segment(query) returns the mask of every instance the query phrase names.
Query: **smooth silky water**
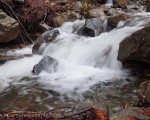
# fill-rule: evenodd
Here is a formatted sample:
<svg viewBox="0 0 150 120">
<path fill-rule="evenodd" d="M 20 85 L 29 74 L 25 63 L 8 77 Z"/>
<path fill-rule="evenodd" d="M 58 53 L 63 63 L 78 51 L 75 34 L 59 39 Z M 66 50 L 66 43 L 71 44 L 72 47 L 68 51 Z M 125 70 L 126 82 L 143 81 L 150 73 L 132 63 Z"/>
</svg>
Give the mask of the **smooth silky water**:
<svg viewBox="0 0 150 120">
<path fill-rule="evenodd" d="M 136 104 L 137 100 L 136 91 L 138 89 L 136 84 L 136 80 L 130 75 L 130 71 L 122 68 L 122 65 L 117 59 L 119 44 L 123 39 L 129 36 L 136 31 L 141 29 L 144 25 L 150 22 L 150 13 L 143 13 L 132 16 L 139 16 L 135 17 L 132 21 L 127 24 L 123 23 L 119 23 L 117 28 L 112 30 L 108 32 L 105 32 L 96 37 L 85 37 L 76 35 L 73 31 L 73 27 L 84 23 L 84 21 L 78 21 L 71 23 L 71 22 L 63 24 L 60 28 L 55 28 L 60 31 L 60 35 L 52 42 L 46 45 L 43 50 L 42 55 L 34 55 L 31 57 L 26 57 L 16 60 L 7 61 L 6 63 L 0 66 L 0 111 L 47 111 L 55 107 L 64 106 L 70 106 L 79 108 L 82 107 L 96 106 L 94 107 L 105 109 L 106 105 L 108 105 L 111 111 L 114 112 L 118 111 L 123 108 L 122 104 L 128 103 L 128 105 L 132 105 Z M 33 75 L 31 71 L 32 71 L 34 65 L 38 63 L 44 56 L 50 56 L 56 59 L 58 63 L 57 67 L 48 66 L 51 72 L 42 71 L 39 75 Z M 13 51 L 9 51 L 5 54 L 10 55 L 14 55 L 14 56 L 32 53 L 32 45 L 27 47 L 19 50 Z M 55 71 L 52 69 L 57 69 Z"/>
</svg>

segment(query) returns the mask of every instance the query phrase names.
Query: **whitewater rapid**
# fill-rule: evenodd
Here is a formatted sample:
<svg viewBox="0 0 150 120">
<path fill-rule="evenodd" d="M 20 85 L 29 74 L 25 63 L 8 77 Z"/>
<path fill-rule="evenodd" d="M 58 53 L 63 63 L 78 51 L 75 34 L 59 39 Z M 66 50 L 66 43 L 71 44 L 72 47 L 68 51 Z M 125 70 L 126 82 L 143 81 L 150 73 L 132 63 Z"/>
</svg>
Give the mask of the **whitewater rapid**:
<svg viewBox="0 0 150 120">
<path fill-rule="evenodd" d="M 108 32 L 105 32 L 95 37 L 89 37 L 79 36 L 73 33 L 73 26 L 84 23 L 84 21 L 80 21 L 64 23 L 60 28 L 55 28 L 59 30 L 60 34 L 53 42 L 46 45 L 42 54 L 43 55 L 34 55 L 31 57 L 26 57 L 16 60 L 7 61 L 6 63 L 0 66 L 0 90 L 3 90 L 11 84 L 24 84 L 19 81 L 24 77 L 32 77 L 36 78 L 36 82 L 40 84 L 42 89 L 47 90 L 52 90 L 60 93 L 61 94 L 68 94 L 76 92 L 81 94 L 89 90 L 92 86 L 101 83 L 99 82 L 104 82 L 116 80 L 123 80 L 130 77 L 129 71 L 122 68 L 122 64 L 117 60 L 118 51 L 119 47 L 119 43 L 125 38 L 143 27 L 143 23 L 144 24 L 148 22 L 144 20 L 138 21 L 138 19 L 134 21 L 134 25 L 131 21 L 130 25 L 125 25 L 123 22 L 118 24 L 118 28 L 112 30 Z M 58 61 L 57 71 L 50 73 L 43 71 L 38 75 L 33 75 L 32 72 L 33 66 L 37 64 L 43 57 L 48 55 L 54 58 Z M 28 46 L 28 47 L 14 51 L 8 51 L 6 55 L 15 55 L 32 54 L 32 46 Z M 149 17 L 150 15 L 145 13 Z"/>
</svg>

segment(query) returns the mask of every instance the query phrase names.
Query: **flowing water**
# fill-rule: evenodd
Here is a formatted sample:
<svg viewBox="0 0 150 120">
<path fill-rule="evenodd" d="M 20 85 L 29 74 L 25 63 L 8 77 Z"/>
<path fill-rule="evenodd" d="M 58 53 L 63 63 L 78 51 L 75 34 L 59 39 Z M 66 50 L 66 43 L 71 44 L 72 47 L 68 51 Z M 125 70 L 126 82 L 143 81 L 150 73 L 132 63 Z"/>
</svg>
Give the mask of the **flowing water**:
<svg viewBox="0 0 150 120">
<path fill-rule="evenodd" d="M 103 108 L 108 105 L 115 111 L 120 110 L 123 102 L 128 102 L 130 105 L 137 100 L 135 93 L 136 87 L 134 78 L 130 76 L 129 71 L 122 68 L 122 65 L 117 59 L 119 44 L 122 40 L 143 27 L 146 23 L 150 22 L 150 14 L 148 13 L 136 14 L 137 17 L 127 24 L 122 22 L 118 24 L 118 27 L 108 32 L 105 32 L 96 37 L 89 37 L 79 36 L 73 33 L 73 27 L 79 25 L 84 24 L 84 21 L 79 21 L 66 23 L 58 29 L 60 31 L 60 35 L 52 42 L 46 45 L 44 48 L 42 55 L 34 55 L 31 57 L 26 57 L 16 60 L 7 61 L 6 63 L 0 66 L 0 108 L 2 111 L 19 110 L 45 111 L 57 106 L 74 106 L 80 107 L 93 105 L 99 108 Z M 33 75 L 31 71 L 32 71 L 34 65 L 38 63 L 44 56 L 50 56 L 54 58 L 58 61 L 58 65 L 53 68 L 52 65 L 49 69 L 53 72 L 42 71 L 39 75 Z M 32 53 L 32 45 L 27 47 L 19 50 L 13 51 L 8 51 L 6 55 L 13 55 L 15 56 Z"/>
</svg>

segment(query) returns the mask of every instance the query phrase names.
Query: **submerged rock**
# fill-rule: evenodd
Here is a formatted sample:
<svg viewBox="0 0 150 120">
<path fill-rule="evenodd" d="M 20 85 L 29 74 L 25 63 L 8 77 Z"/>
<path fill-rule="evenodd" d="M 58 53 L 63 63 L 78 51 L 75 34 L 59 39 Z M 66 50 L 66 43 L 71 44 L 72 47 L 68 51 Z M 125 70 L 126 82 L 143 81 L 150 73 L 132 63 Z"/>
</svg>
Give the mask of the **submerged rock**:
<svg viewBox="0 0 150 120">
<path fill-rule="evenodd" d="M 46 71 L 51 73 L 52 72 L 56 72 L 57 68 L 56 68 L 58 64 L 58 61 L 55 59 L 49 56 L 44 56 L 46 57 L 42 57 L 44 58 L 37 64 L 33 67 L 32 73 L 37 74 L 41 73 L 42 71 Z"/>
<path fill-rule="evenodd" d="M 134 33 L 121 42 L 119 48 L 118 57 L 117 59 L 122 62 L 125 68 L 132 68 L 136 73 L 140 73 L 136 75 L 140 75 L 143 69 L 150 69 L 150 39 L 149 41 L 150 35 L 150 25 L 149 25 L 138 31 Z"/>
<path fill-rule="evenodd" d="M 56 37 L 60 34 L 58 30 L 50 30 L 52 31 L 48 31 L 44 33 L 44 34 L 39 37 L 33 46 L 32 51 L 32 53 L 36 54 L 40 54 L 40 50 L 39 50 L 41 45 L 44 43 L 47 43 L 52 41 L 56 39 Z"/>
<path fill-rule="evenodd" d="M 12 18 L 9 16 L 4 12 L 0 9 L 0 43 L 4 43 L 14 40 L 18 37 L 20 29 L 19 24 L 14 18 Z"/>
<path fill-rule="evenodd" d="M 78 35 L 88 36 L 93 37 L 97 36 L 103 32 L 104 32 L 106 28 L 104 27 L 106 27 L 105 24 L 105 20 L 103 20 L 99 18 L 92 18 L 94 19 L 90 19 L 86 20 L 84 26 L 83 24 L 83 28 L 82 26 L 77 32 Z"/>
</svg>

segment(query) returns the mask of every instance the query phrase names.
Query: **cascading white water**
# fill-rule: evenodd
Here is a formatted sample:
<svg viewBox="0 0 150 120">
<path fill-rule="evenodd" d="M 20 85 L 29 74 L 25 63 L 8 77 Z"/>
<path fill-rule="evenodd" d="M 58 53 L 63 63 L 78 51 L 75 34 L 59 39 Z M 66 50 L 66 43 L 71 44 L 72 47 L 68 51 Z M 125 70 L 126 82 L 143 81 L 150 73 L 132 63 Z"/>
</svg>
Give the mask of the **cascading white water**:
<svg viewBox="0 0 150 120">
<path fill-rule="evenodd" d="M 141 25 L 146 22 L 143 20 L 137 22 L 137 23 L 133 25 L 120 28 L 119 27 L 109 32 L 105 32 L 96 37 L 87 37 L 79 36 L 71 32 L 74 30 L 71 28 L 77 24 L 82 24 L 84 21 L 77 21 L 73 23 L 66 23 L 58 29 L 61 32 L 57 39 L 45 47 L 44 51 L 42 56 L 36 55 L 29 58 L 24 58 L 17 60 L 9 61 L 4 64 L 0 66 L 0 88 L 4 88 L 8 84 L 6 83 L 12 82 L 16 80 L 20 80 L 23 76 L 31 76 L 36 77 L 33 75 L 31 73 L 33 66 L 39 62 L 42 58 L 42 57 L 46 55 L 50 56 L 54 58 L 58 61 L 57 72 L 50 73 L 43 71 L 40 75 L 36 76 L 38 77 L 37 82 L 41 84 L 43 89 L 48 89 L 53 90 L 62 94 L 67 94 L 76 92 L 78 93 L 82 93 L 90 89 L 90 87 L 102 81 L 111 81 L 114 79 L 125 79 L 128 75 L 128 71 L 122 69 L 121 63 L 117 59 L 117 55 L 120 42 L 125 38 L 130 35 L 134 32 L 142 28 Z M 8 55 L 19 54 L 25 53 L 26 50 L 29 55 L 31 48 L 30 47 L 25 49 L 14 52 L 8 52 Z"/>
<path fill-rule="evenodd" d="M 114 0 L 107 0 L 107 4 L 112 4 L 112 1 Z"/>
</svg>

